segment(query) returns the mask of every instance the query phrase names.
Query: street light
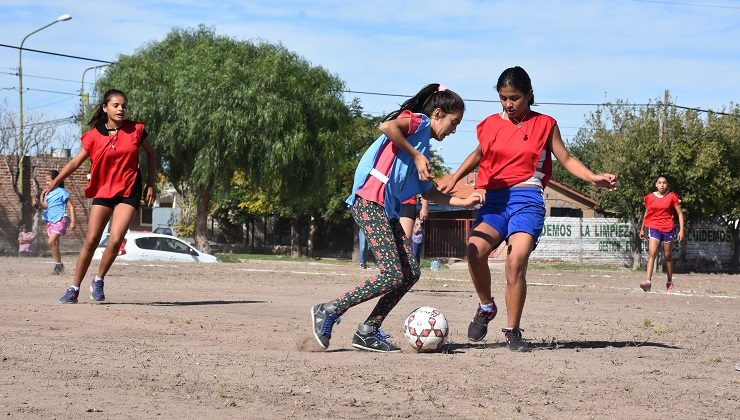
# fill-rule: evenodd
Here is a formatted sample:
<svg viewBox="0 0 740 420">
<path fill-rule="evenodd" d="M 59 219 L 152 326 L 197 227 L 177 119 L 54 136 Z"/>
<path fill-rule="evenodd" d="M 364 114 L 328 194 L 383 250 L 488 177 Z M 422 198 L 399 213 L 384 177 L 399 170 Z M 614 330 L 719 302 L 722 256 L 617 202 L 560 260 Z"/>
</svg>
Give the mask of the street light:
<svg viewBox="0 0 740 420">
<path fill-rule="evenodd" d="M 80 96 L 80 118 L 84 118 L 87 107 L 89 104 L 89 95 L 85 97 L 84 88 L 84 83 L 86 73 L 91 70 L 102 68 L 109 66 L 109 64 L 103 64 L 101 65 L 89 67 L 84 70 L 82 74 Z M 103 72 L 101 70 L 101 75 Z"/>
<path fill-rule="evenodd" d="M 25 42 L 30 36 L 59 22 L 67 21 L 73 18 L 68 14 L 63 14 L 54 21 L 42 27 L 35 30 L 24 37 L 20 45 L 19 52 L 19 64 L 18 68 L 19 84 L 19 126 L 18 149 L 20 153 L 19 160 L 19 186 L 21 190 L 21 194 L 25 197 L 26 193 L 23 180 L 23 169 L 25 165 L 25 155 L 24 128 L 23 103 L 22 67 L 22 56 L 23 46 Z M 25 223 L 25 206 L 22 206 L 22 218 Z"/>
</svg>

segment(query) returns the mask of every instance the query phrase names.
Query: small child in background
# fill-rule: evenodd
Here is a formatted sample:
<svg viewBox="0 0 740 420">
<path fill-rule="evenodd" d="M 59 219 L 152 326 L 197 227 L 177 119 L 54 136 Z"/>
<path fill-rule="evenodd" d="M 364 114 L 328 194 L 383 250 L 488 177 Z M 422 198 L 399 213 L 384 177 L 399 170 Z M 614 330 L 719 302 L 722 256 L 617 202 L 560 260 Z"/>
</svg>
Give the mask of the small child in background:
<svg viewBox="0 0 740 420">
<path fill-rule="evenodd" d="M 21 231 L 18 236 L 18 241 L 19 245 L 18 256 L 21 257 L 30 257 L 32 252 L 31 245 L 36 236 L 31 232 L 29 232 L 27 226 L 21 226 Z"/>
<path fill-rule="evenodd" d="M 44 211 L 43 218 L 47 223 L 48 245 L 52 253 L 52 257 L 55 263 L 52 273 L 54 275 L 60 275 L 64 270 L 64 265 L 61 260 L 61 254 L 59 244 L 60 237 L 65 235 L 68 229 L 73 230 L 76 228 L 75 223 L 75 216 L 74 209 L 69 199 L 71 194 L 64 188 L 64 183 L 60 182 L 57 187 L 48 192 L 42 199 L 41 204 L 46 210 Z M 46 177 L 47 187 L 59 175 L 59 171 L 55 170 L 50 170 Z"/>
<path fill-rule="evenodd" d="M 412 241 L 412 249 L 413 255 L 417 263 L 420 263 L 421 256 L 424 244 L 424 233 L 423 224 L 420 218 L 416 217 L 411 237 Z"/>
</svg>

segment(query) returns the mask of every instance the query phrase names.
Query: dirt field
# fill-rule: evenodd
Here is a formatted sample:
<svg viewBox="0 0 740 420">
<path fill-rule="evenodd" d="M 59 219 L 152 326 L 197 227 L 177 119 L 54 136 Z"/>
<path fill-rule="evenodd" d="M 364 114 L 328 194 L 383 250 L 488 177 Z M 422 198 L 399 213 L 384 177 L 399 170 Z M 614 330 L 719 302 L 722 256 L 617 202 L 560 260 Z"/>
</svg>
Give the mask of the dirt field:
<svg viewBox="0 0 740 420">
<path fill-rule="evenodd" d="M 379 354 L 356 351 L 350 345 L 352 334 L 376 302 L 366 303 L 349 311 L 335 329 L 329 352 L 316 352 L 309 328 L 309 308 L 353 287 L 368 273 L 348 264 L 254 261 L 213 265 L 115 264 L 106 281 L 106 303 L 90 304 L 87 280 L 77 306 L 55 303 L 71 280 L 71 273 L 52 277 L 49 259 L 0 258 L 2 320 L 0 324 L 0 416 L 10 418 L 467 418 L 739 418 L 740 395 L 740 276 L 692 274 L 676 276 L 679 293 L 670 296 L 663 291 L 661 274 L 656 277 L 654 292 L 645 295 L 637 286 L 643 274 L 620 271 L 565 271 L 530 269 L 529 293 L 522 326 L 537 348 L 532 353 L 512 353 L 503 347 L 501 330 L 505 322 L 501 266 L 494 266 L 494 292 L 501 309 L 484 345 L 466 344 L 466 329 L 476 303 L 464 263 L 435 272 L 425 270 L 414 291 L 402 300 L 383 325 L 405 350 L 399 354 Z M 422 304 L 437 307 L 445 314 L 452 328 L 446 354 L 415 354 L 403 340 L 401 330 L 404 316 Z"/>
</svg>

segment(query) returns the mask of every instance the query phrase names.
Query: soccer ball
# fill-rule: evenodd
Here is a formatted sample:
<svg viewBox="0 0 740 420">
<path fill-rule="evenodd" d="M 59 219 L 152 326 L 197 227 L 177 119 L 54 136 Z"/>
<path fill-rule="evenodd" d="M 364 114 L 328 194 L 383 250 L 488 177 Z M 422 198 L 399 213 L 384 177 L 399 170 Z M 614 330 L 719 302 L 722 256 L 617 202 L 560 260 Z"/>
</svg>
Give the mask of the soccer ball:
<svg viewBox="0 0 740 420">
<path fill-rule="evenodd" d="M 410 345 L 419 352 L 434 352 L 440 350 L 446 342 L 448 334 L 448 324 L 446 319 L 442 313 L 437 309 L 425 306 L 416 309 L 409 314 L 404 323 L 404 336 Z"/>
</svg>

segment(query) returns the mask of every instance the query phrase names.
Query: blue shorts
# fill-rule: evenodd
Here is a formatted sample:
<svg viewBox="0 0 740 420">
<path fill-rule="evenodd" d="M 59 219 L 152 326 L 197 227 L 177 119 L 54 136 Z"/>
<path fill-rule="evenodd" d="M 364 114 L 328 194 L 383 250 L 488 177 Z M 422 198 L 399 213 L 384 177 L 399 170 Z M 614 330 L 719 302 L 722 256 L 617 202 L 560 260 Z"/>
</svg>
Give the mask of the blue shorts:
<svg viewBox="0 0 740 420">
<path fill-rule="evenodd" d="M 670 231 L 662 231 L 652 228 L 648 228 L 648 237 L 652 239 L 656 239 L 662 243 L 668 243 L 673 242 L 676 238 L 676 233 L 675 228 Z"/>
<path fill-rule="evenodd" d="M 475 225 L 482 222 L 492 226 L 506 241 L 513 233 L 522 232 L 530 234 L 533 238 L 536 245 L 542 232 L 546 213 L 543 194 L 540 188 L 519 187 L 496 190 L 486 190 L 486 203 L 478 211 Z"/>
</svg>

